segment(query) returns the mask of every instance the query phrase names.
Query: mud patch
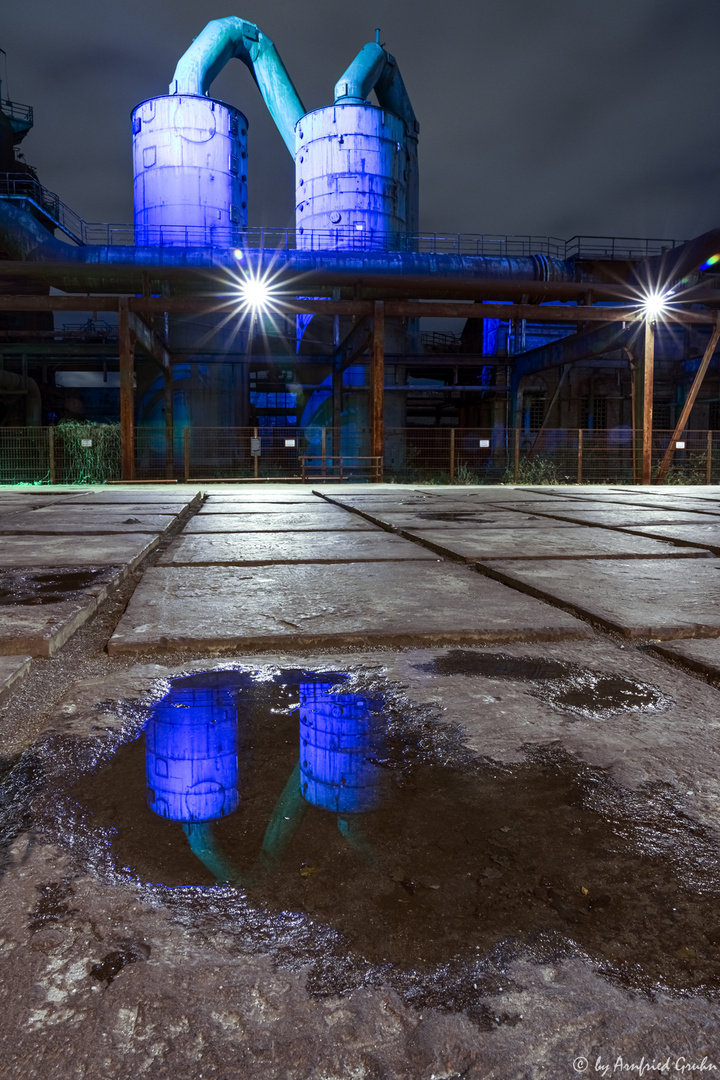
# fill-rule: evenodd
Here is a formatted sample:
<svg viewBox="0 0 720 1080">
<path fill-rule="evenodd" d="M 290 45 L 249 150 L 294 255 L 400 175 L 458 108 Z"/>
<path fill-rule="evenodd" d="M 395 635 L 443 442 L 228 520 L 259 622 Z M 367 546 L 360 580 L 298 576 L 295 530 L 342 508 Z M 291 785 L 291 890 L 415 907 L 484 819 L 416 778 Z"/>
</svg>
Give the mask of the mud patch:
<svg viewBox="0 0 720 1080">
<path fill-rule="evenodd" d="M 40 571 L 13 570 L 0 572 L 0 606 L 22 605 L 20 606 L 51 604 L 78 598 L 90 586 L 111 579 L 116 568 L 89 568 L 87 569 L 64 569 Z"/>
<path fill-rule="evenodd" d="M 530 684 L 528 691 L 562 712 L 588 719 L 601 719 L 619 712 L 663 712 L 674 702 L 658 688 L 615 673 L 595 672 L 567 662 L 530 657 L 516 657 L 503 653 L 495 654 L 478 652 L 471 650 L 451 650 L 422 665 L 418 665 L 419 669 L 436 675 L 447 676 L 459 675 L 519 681 Z M 541 691 L 532 686 L 537 683 L 541 684 Z"/>
</svg>

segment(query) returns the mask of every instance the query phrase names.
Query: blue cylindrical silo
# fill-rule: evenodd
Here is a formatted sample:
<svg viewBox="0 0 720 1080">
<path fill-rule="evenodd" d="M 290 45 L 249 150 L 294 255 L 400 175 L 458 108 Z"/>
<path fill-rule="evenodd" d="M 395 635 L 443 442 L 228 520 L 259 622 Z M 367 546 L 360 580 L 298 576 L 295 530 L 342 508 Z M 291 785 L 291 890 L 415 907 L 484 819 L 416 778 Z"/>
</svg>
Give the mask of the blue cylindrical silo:
<svg viewBox="0 0 720 1080">
<path fill-rule="evenodd" d="M 226 816 L 238 808 L 238 718 L 233 690 L 218 689 L 185 689 L 175 687 L 155 708 L 145 730 L 146 754 L 147 799 L 150 809 L 160 816 L 183 822 L 202 822 Z"/>
<path fill-rule="evenodd" d="M 406 136 L 406 126 L 399 116 L 366 103 L 338 104 L 306 114 L 296 125 L 296 213 L 297 247 L 303 249 L 335 249 L 386 250 L 404 246 L 404 237 L 413 227 L 412 184 L 416 147 Z"/>
<path fill-rule="evenodd" d="M 341 813 L 358 813 L 378 808 L 381 801 L 382 771 L 373 759 L 378 750 L 379 741 L 377 703 L 362 695 L 329 693 L 333 684 L 300 683 L 300 757 L 301 791 L 307 801 L 318 807 Z"/>
<path fill-rule="evenodd" d="M 217 100 L 188 94 L 175 94 L 148 99 L 137 106 L 132 115 L 135 224 L 136 244 L 194 245 L 231 245 L 247 226 L 247 119 L 239 111 Z"/>
</svg>

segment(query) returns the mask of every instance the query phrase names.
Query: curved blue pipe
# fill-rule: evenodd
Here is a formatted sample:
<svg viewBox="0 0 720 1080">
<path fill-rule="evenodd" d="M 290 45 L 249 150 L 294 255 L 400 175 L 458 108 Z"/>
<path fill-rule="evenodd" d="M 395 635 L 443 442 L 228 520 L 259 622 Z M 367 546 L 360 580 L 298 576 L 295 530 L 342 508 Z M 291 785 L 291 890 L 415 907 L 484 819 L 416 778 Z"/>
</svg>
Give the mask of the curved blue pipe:
<svg viewBox="0 0 720 1080">
<path fill-rule="evenodd" d="M 306 111 L 274 44 L 257 26 L 238 17 L 231 16 L 209 22 L 178 62 L 169 90 L 170 95 L 182 94 L 201 96 L 206 95 L 214 79 L 232 57 L 239 59 L 249 68 L 273 119 L 294 159 L 295 155 L 294 127 Z"/>
</svg>

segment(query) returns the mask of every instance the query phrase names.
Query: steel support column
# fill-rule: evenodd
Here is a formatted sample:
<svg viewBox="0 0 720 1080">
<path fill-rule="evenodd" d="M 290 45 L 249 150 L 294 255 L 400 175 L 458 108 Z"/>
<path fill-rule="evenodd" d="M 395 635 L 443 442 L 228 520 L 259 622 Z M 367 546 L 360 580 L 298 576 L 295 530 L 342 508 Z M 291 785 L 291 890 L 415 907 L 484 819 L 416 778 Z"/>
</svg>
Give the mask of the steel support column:
<svg viewBox="0 0 720 1080">
<path fill-rule="evenodd" d="M 135 478 L 134 419 L 134 358 L 135 342 L 131 327 L 127 300 L 123 298 L 118 303 L 118 323 L 120 395 L 121 458 L 122 480 L 131 480 Z"/>
<path fill-rule="evenodd" d="M 644 486 L 652 483 L 652 445 L 655 342 L 655 323 L 648 320 L 645 326 L 645 336 L 643 366 L 642 376 L 643 380 L 642 451 L 642 471 L 641 482 Z"/>
<path fill-rule="evenodd" d="M 174 475 L 174 399 L 173 376 L 173 367 L 170 363 L 167 368 L 163 368 L 163 388 L 166 456 L 166 478 L 172 479 Z"/>
<path fill-rule="evenodd" d="M 377 473 L 377 478 L 380 483 L 382 479 L 383 439 L 384 431 L 383 419 L 384 405 L 384 363 L 385 341 L 385 305 L 383 301 L 374 301 L 374 317 L 370 373 L 371 423 L 371 456 L 380 459 L 380 466 Z"/>
</svg>

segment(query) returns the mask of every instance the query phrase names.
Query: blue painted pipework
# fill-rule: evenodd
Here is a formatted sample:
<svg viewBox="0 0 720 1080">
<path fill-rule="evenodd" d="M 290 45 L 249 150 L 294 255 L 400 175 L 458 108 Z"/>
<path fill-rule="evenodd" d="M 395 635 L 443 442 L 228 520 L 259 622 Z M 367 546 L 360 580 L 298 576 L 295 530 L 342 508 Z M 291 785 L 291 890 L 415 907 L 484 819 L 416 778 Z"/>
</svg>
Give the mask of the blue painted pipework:
<svg viewBox="0 0 720 1080">
<path fill-rule="evenodd" d="M 160 816 L 186 823 L 204 822 L 226 816 L 236 810 L 239 802 L 238 783 L 238 719 L 233 688 L 189 689 L 174 686 L 165 698 L 156 705 L 145 730 L 146 754 L 147 800 L 151 810 Z"/>
</svg>

